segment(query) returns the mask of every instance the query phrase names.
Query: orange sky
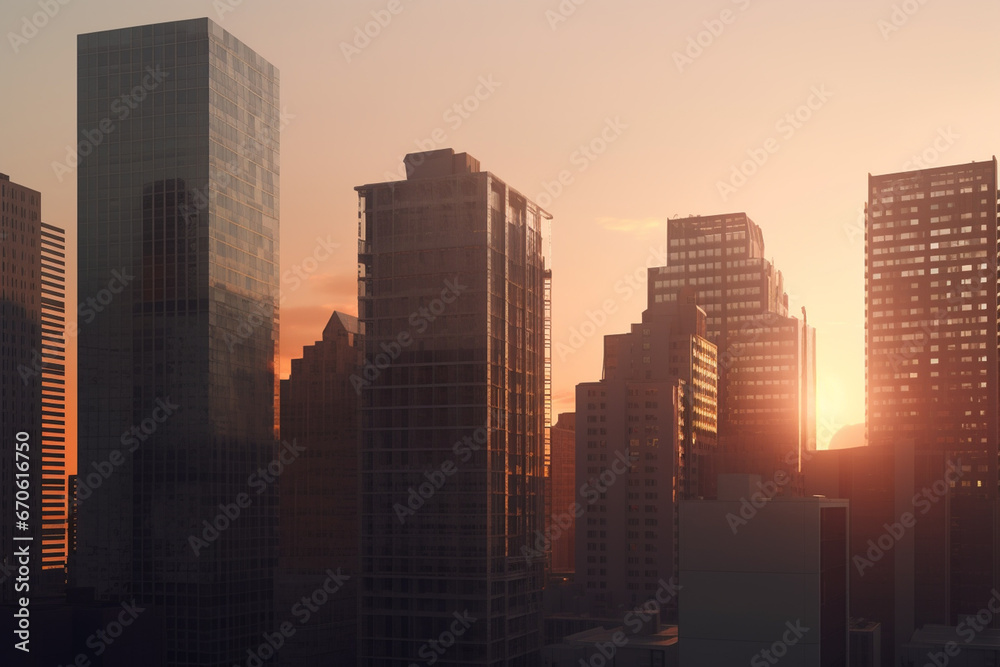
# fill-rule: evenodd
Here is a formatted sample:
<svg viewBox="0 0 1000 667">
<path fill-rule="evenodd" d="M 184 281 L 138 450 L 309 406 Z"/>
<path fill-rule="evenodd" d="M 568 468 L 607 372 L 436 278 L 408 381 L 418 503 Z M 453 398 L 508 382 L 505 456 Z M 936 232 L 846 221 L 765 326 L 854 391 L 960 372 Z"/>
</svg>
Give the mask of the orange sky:
<svg viewBox="0 0 1000 667">
<path fill-rule="evenodd" d="M 81 0 L 63 5 L 31 39 L 12 45 L 10 33 L 29 34 L 23 23 L 40 10 L 36 0 L 5 0 L 0 6 L 0 81 L 4 102 L 0 127 L 0 170 L 17 182 L 42 192 L 44 220 L 67 228 L 70 247 L 75 249 L 76 174 L 59 181 L 53 169 L 75 140 L 75 34 L 201 16 L 211 17 L 281 69 L 281 103 L 290 117 L 281 137 L 281 251 L 283 272 L 312 254 L 320 237 L 340 246 L 297 290 L 289 290 L 281 314 L 283 368 L 319 335 L 333 308 L 356 313 L 357 198 L 352 186 L 398 177 L 402 154 L 424 148 L 450 147 L 473 154 L 489 170 L 552 211 L 552 264 L 554 275 L 555 410 L 571 411 L 574 384 L 601 377 L 601 335 L 626 331 L 645 306 L 644 284 L 629 292 L 615 286 L 663 252 L 668 217 L 744 210 L 763 228 L 768 255 L 783 271 L 795 314 L 804 304 L 818 332 L 820 442 L 842 425 L 864 420 L 863 206 L 867 175 L 919 167 L 914 154 L 928 166 L 989 159 L 1000 146 L 997 87 L 989 83 L 1000 59 L 994 40 L 1000 6 L 987 0 L 941 2 L 742 0 L 666 3 L 651 0 L 349 1 L 179 0 L 169 3 Z M 573 333 L 609 297 L 619 306 L 597 334 L 575 349 Z M 384 22 L 370 42 L 345 47 L 374 15 Z M 734 167 L 754 158 L 744 169 L 750 176 L 732 181 Z M 70 294 L 75 295 L 75 257 L 70 258 Z"/>
</svg>

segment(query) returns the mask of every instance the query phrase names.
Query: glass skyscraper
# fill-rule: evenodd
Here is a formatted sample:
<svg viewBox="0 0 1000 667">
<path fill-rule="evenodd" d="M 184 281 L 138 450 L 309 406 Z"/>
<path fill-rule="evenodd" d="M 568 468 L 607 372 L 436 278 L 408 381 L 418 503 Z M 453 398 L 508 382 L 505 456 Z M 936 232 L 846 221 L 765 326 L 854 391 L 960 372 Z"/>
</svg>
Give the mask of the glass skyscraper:
<svg viewBox="0 0 1000 667">
<path fill-rule="evenodd" d="M 359 309 L 366 364 L 353 381 L 361 397 L 361 499 L 360 664 L 373 667 L 406 667 L 415 663 L 454 666 L 533 667 L 541 663 L 541 592 L 545 559 L 526 558 L 544 527 L 545 287 L 542 222 L 548 214 L 491 173 L 480 170 L 478 159 L 446 149 L 406 156 L 408 180 L 360 186 Z"/>
<path fill-rule="evenodd" d="M 94 588 L 99 600 L 131 600 L 156 607 L 164 619 L 166 664 L 204 666 L 241 663 L 273 628 L 272 609 L 276 538 L 273 485 L 260 484 L 255 472 L 275 459 L 275 440 L 278 261 L 278 72 L 271 64 L 213 22 L 205 18 L 84 34 L 78 38 L 78 133 L 79 297 L 86 305 L 79 320 L 79 513 L 76 584 Z"/>
</svg>

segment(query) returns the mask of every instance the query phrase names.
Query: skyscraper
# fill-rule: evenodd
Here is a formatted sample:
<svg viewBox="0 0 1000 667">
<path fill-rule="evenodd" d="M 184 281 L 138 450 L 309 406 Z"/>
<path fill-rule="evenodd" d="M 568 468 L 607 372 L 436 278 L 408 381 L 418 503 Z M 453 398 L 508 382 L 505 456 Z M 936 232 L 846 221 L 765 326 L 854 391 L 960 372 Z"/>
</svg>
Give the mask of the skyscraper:
<svg viewBox="0 0 1000 667">
<path fill-rule="evenodd" d="M 361 395 L 361 540 L 360 665 L 403 666 L 432 659 L 439 665 L 535 666 L 540 661 L 543 560 L 523 557 L 544 525 L 543 480 L 545 380 L 545 278 L 542 221 L 548 214 L 490 172 L 481 171 L 475 158 L 448 149 L 406 156 L 407 180 L 359 186 L 359 317 L 364 338 L 365 366 L 354 381 Z"/>
<path fill-rule="evenodd" d="M 800 461 L 805 452 L 815 448 L 815 330 L 802 320 L 790 316 L 782 274 L 765 256 L 763 232 L 744 212 L 671 220 L 668 224 L 668 266 L 649 269 L 649 304 L 677 301 L 685 286 L 696 290 L 698 303 L 707 312 L 707 337 L 718 345 L 718 473 L 748 473 L 760 475 L 765 483 L 776 481 L 779 495 L 801 495 Z M 707 477 L 704 487 L 710 497 L 715 474 Z"/>
<path fill-rule="evenodd" d="M 39 582 L 37 570 L 65 568 L 67 551 L 65 469 L 65 369 L 64 365 L 65 243 L 63 230 L 41 221 L 41 193 L 12 182 L 6 174 L 0 174 L 0 339 L 0 432 L 4 433 L 2 454 L 7 462 L 0 483 L 0 508 L 6 517 L 14 517 L 16 492 L 25 491 L 31 508 L 28 533 L 34 536 L 31 561 L 32 581 Z M 0 524 L 0 542 L 11 545 L 14 535 L 25 535 L 9 520 Z M 5 577 L 0 588 L 0 603 L 14 600 L 15 577 Z M 14 484 L 20 461 L 29 463 L 28 489 Z M 15 443 L 27 443 L 28 460 L 15 457 Z M 19 445 L 16 452 L 25 453 Z"/>
<path fill-rule="evenodd" d="M 78 125 L 79 295 L 89 308 L 81 310 L 79 329 L 79 507 L 77 584 L 95 588 L 99 599 L 124 599 L 158 606 L 164 617 L 168 665 L 229 666 L 246 658 L 272 627 L 273 574 L 276 541 L 273 487 L 257 476 L 276 456 L 275 438 L 278 262 L 278 71 L 251 49 L 207 18 L 82 34 L 78 40 Z"/>
<path fill-rule="evenodd" d="M 332 664 L 356 664 L 358 548 L 358 396 L 350 380 L 360 369 L 362 356 L 357 318 L 335 311 L 323 330 L 322 340 L 304 348 L 301 359 L 292 359 L 290 378 L 281 380 L 281 432 L 283 441 L 295 443 L 299 458 L 282 473 L 279 500 L 279 552 L 275 599 L 277 614 L 287 616 L 303 596 L 309 596 L 333 571 L 337 592 L 287 639 L 275 661 L 290 667 L 326 667 Z"/>
<path fill-rule="evenodd" d="M 998 577 L 998 429 L 997 164 L 995 160 L 868 177 L 866 243 L 867 422 L 869 447 L 894 447 L 894 474 L 883 480 L 896 488 L 893 517 L 907 510 L 921 518 L 895 547 L 893 560 L 873 567 L 895 567 L 896 645 L 908 640 L 914 630 L 929 624 L 955 625 L 967 614 L 976 614 L 990 598 Z M 914 495 L 929 490 L 931 495 L 919 503 Z"/>
<path fill-rule="evenodd" d="M 677 577 L 677 502 L 701 496 L 702 467 L 716 447 L 717 349 L 706 337 L 706 313 L 695 304 L 692 290 L 682 291 L 683 301 L 651 305 L 629 334 L 605 336 L 604 377 L 601 381 L 577 384 L 576 401 L 578 419 L 576 481 L 582 513 L 576 524 L 576 580 L 592 615 L 614 617 L 651 600 L 662 583 Z M 662 609 L 663 621 L 676 622 L 676 598 Z"/>
</svg>

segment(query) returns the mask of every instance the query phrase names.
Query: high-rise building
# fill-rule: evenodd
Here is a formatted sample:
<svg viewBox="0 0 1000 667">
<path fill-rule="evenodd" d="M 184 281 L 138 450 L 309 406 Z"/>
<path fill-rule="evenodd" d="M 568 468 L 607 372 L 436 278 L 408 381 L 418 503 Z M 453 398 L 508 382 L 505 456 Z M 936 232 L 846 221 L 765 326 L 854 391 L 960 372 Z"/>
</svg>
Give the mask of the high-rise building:
<svg viewBox="0 0 1000 667">
<path fill-rule="evenodd" d="M 407 180 L 359 186 L 359 310 L 366 362 L 355 383 L 361 393 L 361 504 L 360 665 L 390 667 L 432 660 L 438 665 L 531 667 L 539 663 L 542 640 L 541 598 L 544 560 L 524 557 L 544 527 L 545 292 L 546 282 L 542 225 L 548 214 L 467 155 L 445 149 L 406 156 Z"/>
<path fill-rule="evenodd" d="M 297 459 L 282 473 L 279 497 L 279 552 L 275 591 L 277 617 L 295 616 L 292 611 L 304 596 L 311 596 L 318 585 L 331 578 L 329 600 L 308 617 L 287 640 L 274 660 L 290 667 L 326 667 L 333 664 L 354 665 L 356 661 L 357 621 L 358 536 L 358 395 L 350 379 L 360 371 L 362 356 L 357 318 L 335 311 L 322 332 L 322 340 L 304 348 L 301 359 L 292 359 L 290 377 L 281 381 L 281 433 L 283 441 L 295 444 Z"/>
<path fill-rule="evenodd" d="M 212 21 L 204 18 L 83 34 L 78 37 L 78 136 L 79 296 L 84 304 L 79 321 L 79 515 L 76 584 L 94 588 L 99 600 L 127 599 L 157 605 L 163 612 L 167 664 L 230 667 L 262 644 L 264 632 L 273 632 L 273 576 L 276 554 L 274 485 L 261 473 L 278 455 L 275 440 L 278 262 L 278 72 L 272 65 Z"/>
<path fill-rule="evenodd" d="M 954 625 L 983 608 L 998 583 L 998 423 L 997 164 L 995 160 L 868 177 L 866 242 L 867 428 L 870 448 L 893 448 L 894 466 L 883 473 L 882 483 L 895 489 L 895 505 L 888 513 L 897 518 L 905 512 L 920 518 L 894 546 L 892 560 L 873 567 L 893 567 L 894 589 L 882 593 L 894 599 L 895 621 L 891 639 L 897 648 L 923 625 Z M 856 536 L 858 541 L 877 540 L 885 529 L 872 525 L 873 534 Z"/>
<path fill-rule="evenodd" d="M 551 568 L 553 575 L 558 576 L 575 572 L 575 528 L 576 518 L 572 508 L 577 501 L 576 463 L 575 413 L 561 413 L 551 429 L 551 466 L 548 481 L 551 488 L 551 507 L 548 512 L 548 524 L 547 534 L 551 543 Z"/>
<path fill-rule="evenodd" d="M 707 315 L 707 337 L 718 345 L 719 398 L 717 467 L 704 481 L 706 496 L 712 496 L 716 473 L 758 473 L 766 483 L 775 481 L 778 495 L 801 495 L 802 489 L 800 466 L 803 454 L 815 448 L 816 432 L 815 405 L 815 330 L 802 320 L 789 316 L 788 301 L 781 272 L 765 257 L 763 231 L 744 212 L 671 220 L 668 224 L 668 265 L 650 269 L 648 287 L 650 304 L 678 301 L 682 289 L 693 288 Z"/>
<path fill-rule="evenodd" d="M 0 542 L 12 545 L 14 536 L 32 535 L 32 569 L 65 570 L 67 547 L 65 473 L 65 373 L 64 338 L 65 294 L 65 238 L 63 230 L 41 221 L 41 193 L 12 182 L 6 174 L 0 174 L 0 373 L 0 432 L 4 433 L 2 453 L 7 463 L 0 468 L 0 510 L 8 517 L 14 517 L 17 491 L 27 494 L 30 513 L 27 530 L 17 529 L 12 519 L 0 524 Z M 0 587 L 0 601 L 11 602 L 14 598 L 15 577 L 5 577 Z M 16 484 L 21 461 L 28 463 L 27 489 Z M 45 579 L 56 583 L 62 580 L 61 573 Z M 39 573 L 35 571 L 31 580 L 40 583 Z M 27 459 L 16 458 L 15 452 L 28 455 Z"/>
<path fill-rule="evenodd" d="M 694 303 L 692 292 L 685 292 L 685 301 L 653 304 L 628 334 L 605 336 L 604 377 L 601 381 L 577 384 L 576 481 L 582 513 L 576 524 L 576 581 L 592 615 L 618 616 L 653 598 L 662 581 L 677 577 L 677 501 L 701 496 L 701 466 L 716 447 L 717 349 L 706 337 L 705 312 Z M 662 621 L 676 621 L 676 597 L 661 609 Z"/>
<path fill-rule="evenodd" d="M 66 406 L 65 337 L 65 263 L 66 257 L 65 232 L 60 228 L 40 222 L 40 271 L 41 351 L 41 426 L 42 464 L 41 487 L 42 568 L 48 570 L 62 570 L 62 575 L 56 575 L 55 580 L 64 580 L 68 549 L 67 526 L 66 432 L 65 421 Z"/>
<path fill-rule="evenodd" d="M 692 667 L 715 667 L 723 665 L 786 665 L 822 667 L 842 667 L 848 663 L 849 639 L 848 563 L 850 556 L 848 533 L 848 501 L 840 499 L 760 497 L 760 479 L 749 475 L 720 476 L 717 500 L 696 500 L 680 502 L 680 605 L 679 632 L 680 664 Z"/>
</svg>

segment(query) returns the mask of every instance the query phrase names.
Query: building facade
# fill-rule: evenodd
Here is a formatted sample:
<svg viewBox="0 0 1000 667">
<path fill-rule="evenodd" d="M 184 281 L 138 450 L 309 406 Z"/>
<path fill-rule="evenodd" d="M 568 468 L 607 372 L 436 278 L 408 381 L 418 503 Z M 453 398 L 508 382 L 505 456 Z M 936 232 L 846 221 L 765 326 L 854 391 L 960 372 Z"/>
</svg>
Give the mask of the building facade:
<svg viewBox="0 0 1000 667">
<path fill-rule="evenodd" d="M 575 540 L 576 518 L 571 508 L 577 503 L 575 413 L 561 413 L 551 429 L 551 471 L 548 479 L 551 487 L 551 507 L 547 515 L 549 517 L 547 534 L 551 542 L 551 568 L 553 576 L 564 576 L 575 572 Z"/>
<path fill-rule="evenodd" d="M 255 52 L 207 18 L 83 34 L 78 37 L 78 137 L 79 295 L 89 308 L 81 309 L 79 327 L 79 507 L 76 584 L 94 588 L 99 600 L 130 599 L 159 606 L 163 614 L 167 665 L 231 666 L 261 645 L 263 633 L 273 631 L 273 573 L 276 555 L 274 486 L 257 473 L 275 460 L 278 317 L 278 71 Z"/>
<path fill-rule="evenodd" d="M 701 496 L 700 482 L 716 446 L 717 349 L 706 337 L 705 315 L 688 292 L 684 302 L 654 304 L 643 313 L 643 323 L 633 325 L 630 333 L 605 337 L 604 377 L 601 381 L 577 385 L 576 481 L 582 513 L 576 524 L 576 581 L 587 602 L 587 614 L 616 616 L 652 598 L 662 582 L 677 577 L 677 501 Z M 662 621 L 676 620 L 676 598 L 661 609 Z"/>
<path fill-rule="evenodd" d="M 717 500 L 682 501 L 680 505 L 680 616 L 679 631 L 680 665 L 695 667 L 745 664 L 838 667 L 848 664 L 849 638 L 848 566 L 850 557 L 848 501 L 825 498 L 760 498 L 759 477 L 746 475 L 721 475 Z"/>
<path fill-rule="evenodd" d="M 893 453 L 894 517 L 909 512 L 921 518 L 894 550 L 892 591 L 882 591 L 894 601 L 893 634 L 888 638 L 897 647 L 924 625 L 953 626 L 984 607 L 998 583 L 998 417 L 997 166 L 994 160 L 869 177 L 866 213 L 866 296 L 867 426 L 869 447 Z M 930 497 L 914 496 L 930 488 Z M 877 539 L 877 532 L 858 539 Z"/>
<path fill-rule="evenodd" d="M 290 636 L 275 660 L 290 667 L 323 667 L 333 664 L 356 664 L 358 553 L 358 395 L 350 379 L 362 368 L 358 318 L 335 311 L 323 330 L 322 340 L 304 348 L 300 359 L 292 359 L 290 378 L 281 380 L 281 439 L 296 445 L 298 456 L 281 475 L 279 494 L 279 555 L 275 586 L 276 613 L 278 618 L 294 616 L 295 605 L 333 575 L 329 588 L 335 588 L 328 601 Z"/>
<path fill-rule="evenodd" d="M 539 662 L 542 639 L 541 598 L 545 560 L 523 557 L 544 527 L 545 289 L 542 220 L 549 215 L 467 155 L 447 149 L 406 156 L 407 180 L 359 186 L 359 313 L 366 361 L 356 381 L 361 395 L 361 542 L 360 665 L 393 667 L 433 658 L 437 665 L 532 666 Z M 444 650 L 434 639 L 452 633 L 455 644 Z"/>
<path fill-rule="evenodd" d="M 12 520 L 0 525 L 0 540 L 11 545 L 15 536 L 33 536 L 31 565 L 34 581 L 40 582 L 38 570 L 65 569 L 67 548 L 65 497 L 65 355 L 64 351 L 65 291 L 65 236 L 63 230 L 41 221 L 41 193 L 12 182 L 6 174 L 0 174 L 0 431 L 5 432 L 0 497 L 0 509 L 9 517 L 14 517 L 17 491 L 26 491 L 30 513 L 27 530 L 18 529 Z M 0 602 L 15 600 L 15 577 L 6 577 L 0 584 Z M 17 476 L 21 462 L 28 463 L 28 478 Z M 27 489 L 17 484 L 25 480 L 29 483 Z M 27 460 L 15 455 L 27 453 Z M 3 565 L 14 566 L 9 559 Z"/>
<path fill-rule="evenodd" d="M 718 414 L 718 451 L 715 473 L 757 473 L 766 482 L 776 481 L 778 495 L 802 495 L 801 462 L 805 453 L 816 448 L 815 390 L 815 330 L 802 319 L 790 316 L 782 274 L 765 256 L 763 232 L 744 212 L 670 220 L 668 224 L 668 266 L 649 269 L 649 304 L 676 302 L 684 289 L 693 289 L 707 316 L 707 337 L 718 346 L 719 397 Z M 707 476 L 704 484 L 707 496 L 713 495 L 714 473 Z"/>
</svg>

